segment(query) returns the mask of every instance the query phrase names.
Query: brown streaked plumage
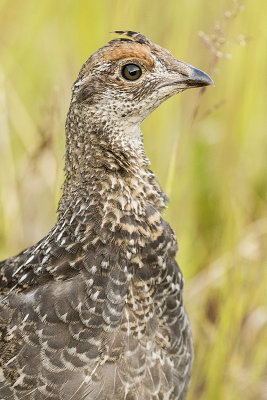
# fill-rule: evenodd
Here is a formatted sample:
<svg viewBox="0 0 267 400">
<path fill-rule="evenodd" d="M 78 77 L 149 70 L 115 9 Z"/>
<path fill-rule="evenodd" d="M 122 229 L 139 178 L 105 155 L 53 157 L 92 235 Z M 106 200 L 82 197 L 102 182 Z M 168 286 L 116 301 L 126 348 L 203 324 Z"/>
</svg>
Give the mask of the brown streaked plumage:
<svg viewBox="0 0 267 400">
<path fill-rule="evenodd" d="M 165 206 L 166 198 L 149 167 L 149 162 L 145 154 L 140 125 L 148 115 L 166 99 L 188 88 L 208 85 L 213 82 L 206 74 L 176 59 L 166 50 L 155 44 L 142 35 L 131 31 L 117 31 L 129 38 L 113 40 L 91 56 L 83 66 L 73 87 L 72 100 L 66 122 L 66 177 L 58 210 L 58 221 L 45 238 L 18 255 L 0 263 L 0 399 L 18 400 L 184 400 L 188 389 L 193 359 L 191 331 L 182 300 L 183 276 L 175 260 L 177 248 L 176 238 L 168 223 L 163 220 L 161 213 Z"/>
</svg>

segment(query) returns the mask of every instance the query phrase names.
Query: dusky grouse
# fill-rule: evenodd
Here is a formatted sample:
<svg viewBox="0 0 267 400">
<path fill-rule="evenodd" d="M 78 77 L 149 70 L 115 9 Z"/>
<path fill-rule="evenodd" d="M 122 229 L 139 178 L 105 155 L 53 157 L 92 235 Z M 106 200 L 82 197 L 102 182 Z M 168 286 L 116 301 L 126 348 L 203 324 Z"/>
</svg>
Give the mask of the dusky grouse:
<svg viewBox="0 0 267 400">
<path fill-rule="evenodd" d="M 72 99 L 66 122 L 66 177 L 58 210 L 57 222 L 46 237 L 18 255 L 0 263 L 0 334 L 0 399 L 103 400 L 184 400 L 189 386 L 193 356 L 192 338 L 188 318 L 182 301 L 183 276 L 175 260 L 177 245 L 174 233 L 167 222 L 162 219 L 161 213 L 165 206 L 166 198 L 149 167 L 149 161 L 145 154 L 140 124 L 166 99 L 188 88 L 210 85 L 212 81 L 207 74 L 174 58 L 171 54 L 142 35 L 131 31 L 116 31 L 128 38 L 113 40 L 93 54 L 84 64 L 73 87 Z"/>
</svg>

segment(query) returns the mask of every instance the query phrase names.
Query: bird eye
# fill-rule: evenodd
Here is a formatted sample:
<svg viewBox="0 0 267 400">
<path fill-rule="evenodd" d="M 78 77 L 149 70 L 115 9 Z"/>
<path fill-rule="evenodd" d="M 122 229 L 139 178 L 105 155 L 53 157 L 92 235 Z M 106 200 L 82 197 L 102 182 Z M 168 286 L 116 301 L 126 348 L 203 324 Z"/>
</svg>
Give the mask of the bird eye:
<svg viewBox="0 0 267 400">
<path fill-rule="evenodd" d="M 127 80 L 134 81 L 140 78 L 142 74 L 142 70 L 141 69 L 138 65 L 134 64 L 127 64 L 123 66 L 122 71 L 122 76 Z"/>
</svg>

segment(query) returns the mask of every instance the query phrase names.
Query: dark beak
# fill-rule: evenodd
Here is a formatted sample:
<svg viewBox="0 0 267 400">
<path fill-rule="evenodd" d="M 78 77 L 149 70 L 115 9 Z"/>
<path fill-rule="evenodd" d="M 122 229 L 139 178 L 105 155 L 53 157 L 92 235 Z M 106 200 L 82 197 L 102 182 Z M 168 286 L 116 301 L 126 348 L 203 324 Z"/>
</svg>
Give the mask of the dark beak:
<svg viewBox="0 0 267 400">
<path fill-rule="evenodd" d="M 199 87 L 206 86 L 210 85 L 215 86 L 213 81 L 209 76 L 209 75 L 202 71 L 196 68 L 190 66 L 191 68 L 190 74 L 189 74 L 188 78 L 186 78 L 184 82 L 188 85 L 186 86 L 195 87 Z"/>
<path fill-rule="evenodd" d="M 196 87 L 201 87 L 210 85 L 215 86 L 213 80 L 204 72 L 185 63 L 179 61 L 179 70 L 178 68 L 174 71 L 179 73 L 179 74 L 183 76 L 179 79 L 173 79 L 173 80 L 162 83 L 159 87 L 170 86 L 176 85 L 183 89 L 191 88 Z"/>
</svg>

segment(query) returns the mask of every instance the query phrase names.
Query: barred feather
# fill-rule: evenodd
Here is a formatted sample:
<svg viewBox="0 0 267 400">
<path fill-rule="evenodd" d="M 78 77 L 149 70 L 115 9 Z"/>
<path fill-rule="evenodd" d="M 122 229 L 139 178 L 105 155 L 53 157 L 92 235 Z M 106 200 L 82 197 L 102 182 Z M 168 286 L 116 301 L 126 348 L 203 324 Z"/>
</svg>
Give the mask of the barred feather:
<svg viewBox="0 0 267 400">
<path fill-rule="evenodd" d="M 161 216 L 167 197 L 160 189 L 144 151 L 140 124 L 159 104 L 172 95 L 192 86 L 193 68 L 177 60 L 169 53 L 140 34 L 129 31 L 116 31 L 129 37 L 130 41 L 112 41 L 92 55 L 84 65 L 73 87 L 73 95 L 66 123 L 66 178 L 58 211 L 58 221 L 47 236 L 34 246 L 0 264 L 0 399 L 103 400 L 185 400 L 190 379 L 193 355 L 190 327 L 182 300 L 183 276 L 175 260 L 177 248 L 176 238 L 168 223 Z M 138 64 L 142 71 L 140 82 L 127 82 L 121 74 L 121 68 L 127 62 Z M 183 82 L 175 86 L 172 81 L 179 79 Z M 201 86 L 199 79 L 195 86 Z"/>
</svg>

